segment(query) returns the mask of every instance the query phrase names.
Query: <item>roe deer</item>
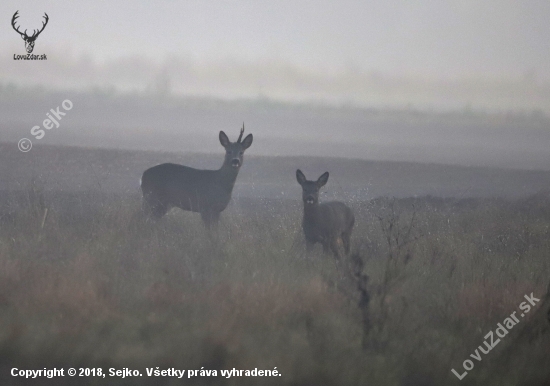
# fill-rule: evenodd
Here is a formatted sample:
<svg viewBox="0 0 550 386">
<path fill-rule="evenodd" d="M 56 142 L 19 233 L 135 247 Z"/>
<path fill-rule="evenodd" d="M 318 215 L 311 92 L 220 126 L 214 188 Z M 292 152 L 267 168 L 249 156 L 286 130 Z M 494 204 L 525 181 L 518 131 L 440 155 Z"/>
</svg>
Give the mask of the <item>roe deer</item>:
<svg viewBox="0 0 550 386">
<path fill-rule="evenodd" d="M 339 248 L 340 239 L 344 246 L 345 254 L 348 255 L 350 251 L 350 239 L 355 220 L 352 210 L 341 202 L 335 201 L 319 204 L 319 189 L 328 182 L 329 173 L 325 172 L 317 181 L 308 181 L 299 168 L 296 172 L 296 177 L 298 182 L 302 187 L 302 198 L 304 205 L 304 212 L 302 225 L 306 241 L 307 250 L 310 251 L 316 242 L 321 244 L 325 253 L 331 251 L 337 259 L 340 257 Z"/>
<path fill-rule="evenodd" d="M 231 143 L 224 132 L 220 130 L 219 137 L 220 143 L 226 149 L 225 161 L 219 170 L 200 170 L 177 164 L 166 163 L 150 168 L 144 172 L 141 181 L 141 187 L 143 195 L 143 208 L 149 216 L 158 219 L 165 215 L 170 208 L 177 207 L 183 210 L 200 213 L 207 228 L 217 224 L 221 213 L 228 205 L 239 170 L 242 165 L 244 151 L 252 145 L 253 137 L 251 133 L 241 142 L 244 131 L 244 122 L 237 142 Z"/>
</svg>

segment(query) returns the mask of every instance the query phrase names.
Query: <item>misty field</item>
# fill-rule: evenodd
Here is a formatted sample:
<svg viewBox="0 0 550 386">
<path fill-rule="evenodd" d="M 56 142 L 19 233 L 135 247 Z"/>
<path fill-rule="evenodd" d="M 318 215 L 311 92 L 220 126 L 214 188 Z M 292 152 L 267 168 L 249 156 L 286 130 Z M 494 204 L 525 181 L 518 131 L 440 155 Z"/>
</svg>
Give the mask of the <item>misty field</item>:
<svg viewBox="0 0 550 386">
<path fill-rule="evenodd" d="M 550 386 L 550 1 L 179 1 L 7 1 L 0 1 L 2 20 L 0 71 L 0 386 L 173 386 L 178 385 L 273 386 Z M 171 206 L 202 211 L 195 214 Z"/>
<path fill-rule="evenodd" d="M 491 199 L 389 198 L 349 202 L 357 217 L 350 256 L 338 262 L 317 248 L 312 256 L 306 256 L 300 225 L 302 205 L 298 198 L 287 200 L 238 198 L 224 213 L 217 233 L 207 233 L 198 215 L 175 210 L 155 224 L 141 217 L 139 195 L 56 192 L 60 204 L 54 206 L 38 184 L 10 195 L 0 218 L 0 349 L 2 384 L 120 384 L 333 385 L 544 385 L 550 377 L 550 334 L 546 332 L 547 292 L 550 268 L 550 195 L 542 194 L 518 200 Z M 161 369 L 216 369 L 219 377 L 173 378 L 57 378 L 52 381 L 24 382 L 8 375 L 11 368 L 94 367 L 141 370 L 157 366 Z M 531 292 L 541 301 L 479 362 L 460 382 L 450 369 L 463 374 L 463 363 L 485 341 L 484 336 L 510 315 Z M 220 377 L 220 369 L 278 369 L 281 377 Z"/>
</svg>

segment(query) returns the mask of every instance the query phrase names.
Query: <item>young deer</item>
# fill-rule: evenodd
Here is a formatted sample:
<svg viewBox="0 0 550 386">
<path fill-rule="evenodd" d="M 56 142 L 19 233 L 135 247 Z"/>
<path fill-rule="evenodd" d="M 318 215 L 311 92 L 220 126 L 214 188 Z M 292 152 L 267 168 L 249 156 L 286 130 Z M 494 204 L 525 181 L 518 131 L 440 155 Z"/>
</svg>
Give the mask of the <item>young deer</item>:
<svg viewBox="0 0 550 386">
<path fill-rule="evenodd" d="M 302 187 L 302 198 L 304 205 L 304 212 L 302 225 L 305 236 L 308 253 L 317 242 L 321 244 L 325 253 L 331 251 L 337 259 L 340 257 L 339 248 L 340 239 L 343 244 L 346 255 L 350 253 L 350 239 L 355 220 L 353 213 L 350 208 L 341 202 L 335 201 L 319 204 L 319 189 L 328 182 L 329 173 L 325 172 L 317 181 L 308 181 L 299 168 L 296 172 L 296 177 L 298 182 Z"/>
<path fill-rule="evenodd" d="M 170 208 L 177 207 L 183 210 L 200 213 L 207 228 L 217 224 L 221 213 L 228 205 L 239 170 L 242 165 L 244 151 L 252 145 L 253 137 L 251 133 L 241 142 L 244 131 L 244 123 L 238 139 L 232 144 L 224 132 L 220 130 L 219 137 L 220 143 L 226 149 L 225 161 L 219 170 L 200 170 L 177 164 L 166 163 L 150 168 L 144 172 L 141 181 L 141 187 L 143 195 L 143 208 L 149 216 L 158 219 L 165 215 Z"/>
</svg>

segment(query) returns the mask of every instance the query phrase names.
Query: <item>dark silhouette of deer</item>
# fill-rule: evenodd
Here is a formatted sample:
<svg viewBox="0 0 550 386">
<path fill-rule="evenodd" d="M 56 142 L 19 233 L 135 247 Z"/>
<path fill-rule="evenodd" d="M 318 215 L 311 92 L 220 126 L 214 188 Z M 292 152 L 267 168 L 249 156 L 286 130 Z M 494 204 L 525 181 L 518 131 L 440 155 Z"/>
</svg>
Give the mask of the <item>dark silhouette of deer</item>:
<svg viewBox="0 0 550 386">
<path fill-rule="evenodd" d="M 348 255 L 350 251 L 350 239 L 355 220 L 352 210 L 342 202 L 335 201 L 319 204 L 319 191 L 328 181 L 329 173 L 327 172 L 321 175 L 317 181 L 308 181 L 299 168 L 296 172 L 296 177 L 298 182 L 302 187 L 302 198 L 304 206 L 303 220 L 302 225 L 305 237 L 307 250 L 309 254 L 315 243 L 320 243 L 323 247 L 325 253 L 331 251 L 338 260 L 340 256 L 339 247 L 340 242 L 343 243 L 345 254 Z"/>
<path fill-rule="evenodd" d="M 170 208 L 177 207 L 186 211 L 199 212 L 207 228 L 217 224 L 221 213 L 227 206 L 230 201 L 232 192 L 239 170 L 243 163 L 244 151 L 252 145 L 253 137 L 251 133 L 241 142 L 244 131 L 244 122 L 237 142 L 230 142 L 227 136 L 222 130 L 219 134 L 219 141 L 226 151 L 224 163 L 219 170 L 200 170 L 177 164 L 167 163 L 150 168 L 144 172 L 141 181 L 141 188 L 143 195 L 143 208 L 150 217 L 158 219 L 165 215 Z"/>
<path fill-rule="evenodd" d="M 30 36 L 27 35 L 27 29 L 25 32 L 21 32 L 16 25 L 16 19 L 19 18 L 18 11 L 16 11 L 12 18 L 11 24 L 14 30 L 20 34 L 22 38 L 25 42 L 25 46 L 27 53 L 32 53 L 37 38 L 44 29 L 47 24 L 49 20 L 47 13 L 43 16 L 45 20 L 40 30 L 33 30 L 33 34 Z"/>
</svg>

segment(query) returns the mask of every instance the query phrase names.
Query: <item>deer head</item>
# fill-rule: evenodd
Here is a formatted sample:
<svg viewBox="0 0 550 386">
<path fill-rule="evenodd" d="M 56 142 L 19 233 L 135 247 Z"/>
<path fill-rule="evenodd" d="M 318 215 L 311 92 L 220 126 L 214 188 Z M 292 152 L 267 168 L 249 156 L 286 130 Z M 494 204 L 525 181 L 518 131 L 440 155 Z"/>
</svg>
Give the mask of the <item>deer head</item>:
<svg viewBox="0 0 550 386">
<path fill-rule="evenodd" d="M 307 180 L 305 176 L 299 168 L 296 172 L 296 177 L 298 182 L 302 187 L 303 192 L 302 196 L 304 204 L 309 206 L 312 205 L 317 205 L 319 202 L 319 194 L 320 188 L 324 186 L 328 182 L 329 174 L 328 172 L 323 173 L 318 179 L 317 181 L 311 181 Z"/>
<path fill-rule="evenodd" d="M 240 168 L 243 162 L 244 151 L 251 146 L 253 139 L 252 134 L 249 134 L 243 141 L 242 138 L 244 131 L 244 122 L 243 126 L 240 132 L 237 142 L 230 142 L 226 134 L 221 130 L 219 134 L 219 138 L 221 145 L 225 148 L 226 152 L 225 161 L 224 163 L 236 169 Z"/>
<path fill-rule="evenodd" d="M 33 34 L 30 36 L 27 35 L 27 30 L 22 33 L 16 25 L 16 19 L 19 18 L 18 11 L 16 11 L 12 18 L 11 24 L 15 31 L 19 33 L 25 42 L 25 46 L 27 53 L 32 53 L 34 47 L 35 41 L 40 34 L 44 29 L 48 22 L 49 18 L 45 12 L 45 16 L 43 16 L 45 20 L 40 30 L 33 30 Z"/>
</svg>

